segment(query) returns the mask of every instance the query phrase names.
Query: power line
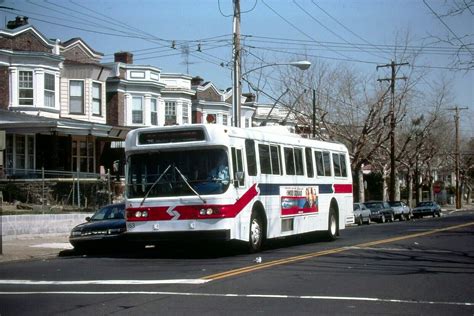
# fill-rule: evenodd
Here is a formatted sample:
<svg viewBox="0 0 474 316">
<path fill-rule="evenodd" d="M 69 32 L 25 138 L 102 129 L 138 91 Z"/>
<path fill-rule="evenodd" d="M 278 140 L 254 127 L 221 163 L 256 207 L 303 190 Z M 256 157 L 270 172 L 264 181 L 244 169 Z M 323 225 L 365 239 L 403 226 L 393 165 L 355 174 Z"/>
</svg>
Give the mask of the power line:
<svg viewBox="0 0 474 316">
<path fill-rule="evenodd" d="M 298 4 L 296 0 L 293 0 L 293 3 L 301 10 L 313 20 L 317 23 L 322 27 L 332 34 L 346 43 L 352 46 L 354 46 L 344 38 L 332 30 L 317 19 L 300 5 L 301 4 Z M 367 51 L 359 47 L 355 46 L 358 49 L 371 55 L 375 57 L 384 58 Z"/>
<path fill-rule="evenodd" d="M 270 6 L 263 0 L 262 1 L 262 3 L 274 13 L 288 24 L 298 31 L 299 32 L 307 37 L 313 41 L 327 48 L 338 55 L 339 55 L 345 58 L 351 58 L 347 56 L 330 48 L 331 47 L 326 47 L 323 43 L 318 41 L 311 36 L 309 35 L 294 24 L 285 18 Z"/>
<path fill-rule="evenodd" d="M 379 49 L 379 48 L 360 36 L 347 27 L 337 19 L 321 7 L 313 0 L 311 0 L 311 2 L 333 20 L 347 31 L 353 35 L 366 43 L 371 46 L 378 49 L 383 53 L 385 53 L 383 51 Z"/>
<path fill-rule="evenodd" d="M 431 7 L 426 1 L 427 0 L 423 0 L 423 2 L 425 5 L 437 18 L 445 27 L 462 45 L 461 48 L 465 48 L 466 49 L 473 55 L 473 53 L 470 49 L 469 46 L 464 43 L 457 35 L 441 18 Z"/>
</svg>

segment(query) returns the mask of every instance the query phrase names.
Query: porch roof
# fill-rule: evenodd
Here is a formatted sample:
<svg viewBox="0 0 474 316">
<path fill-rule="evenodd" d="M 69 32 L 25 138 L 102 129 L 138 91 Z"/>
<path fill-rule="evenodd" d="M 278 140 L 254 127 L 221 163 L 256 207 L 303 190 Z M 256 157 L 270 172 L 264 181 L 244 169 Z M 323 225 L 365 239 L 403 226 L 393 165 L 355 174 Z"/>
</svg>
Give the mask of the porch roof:
<svg viewBox="0 0 474 316">
<path fill-rule="evenodd" d="M 67 135 L 84 136 L 93 136 L 111 139 L 112 140 L 121 140 L 125 139 L 124 127 L 119 129 L 123 132 L 118 134 L 115 127 L 109 125 L 89 122 L 65 118 L 58 119 L 31 115 L 19 112 L 0 110 L 0 130 L 4 130 L 7 133 L 50 133 L 55 132 Z"/>
</svg>

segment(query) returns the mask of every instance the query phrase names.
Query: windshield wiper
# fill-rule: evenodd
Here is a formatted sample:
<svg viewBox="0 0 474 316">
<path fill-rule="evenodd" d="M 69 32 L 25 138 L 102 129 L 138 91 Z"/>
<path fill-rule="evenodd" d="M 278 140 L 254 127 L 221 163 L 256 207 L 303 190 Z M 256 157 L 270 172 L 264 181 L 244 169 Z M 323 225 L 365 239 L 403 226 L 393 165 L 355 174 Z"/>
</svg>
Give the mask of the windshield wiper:
<svg viewBox="0 0 474 316">
<path fill-rule="evenodd" d="M 169 169 L 171 167 L 171 163 L 160 176 L 152 185 L 149 190 L 148 190 L 143 198 L 142 202 L 141 200 L 140 206 L 142 206 L 149 194 L 157 183 L 159 183 L 159 182 Z"/>
<path fill-rule="evenodd" d="M 192 192 L 196 194 L 202 201 L 205 205 L 206 204 L 206 200 L 202 198 L 200 194 L 196 191 L 194 189 L 189 183 L 185 177 L 176 166 L 174 168 L 178 173 L 189 188 Z"/>
</svg>

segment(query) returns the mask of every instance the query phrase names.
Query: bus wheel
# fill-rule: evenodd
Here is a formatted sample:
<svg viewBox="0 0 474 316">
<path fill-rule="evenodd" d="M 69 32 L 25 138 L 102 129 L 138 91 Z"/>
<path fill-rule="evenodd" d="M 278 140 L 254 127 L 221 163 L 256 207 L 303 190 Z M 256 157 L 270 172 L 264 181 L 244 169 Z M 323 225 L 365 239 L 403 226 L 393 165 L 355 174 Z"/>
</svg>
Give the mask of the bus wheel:
<svg viewBox="0 0 474 316">
<path fill-rule="evenodd" d="M 255 212 L 252 212 L 251 220 L 250 220 L 249 243 L 249 252 L 252 253 L 260 251 L 261 247 L 263 243 L 263 223 L 260 216 Z"/>
<path fill-rule="evenodd" d="M 330 208 L 330 210 L 328 220 L 328 229 L 326 235 L 327 239 L 331 241 L 335 240 L 337 236 L 337 220 L 336 213 L 333 208 Z"/>
</svg>

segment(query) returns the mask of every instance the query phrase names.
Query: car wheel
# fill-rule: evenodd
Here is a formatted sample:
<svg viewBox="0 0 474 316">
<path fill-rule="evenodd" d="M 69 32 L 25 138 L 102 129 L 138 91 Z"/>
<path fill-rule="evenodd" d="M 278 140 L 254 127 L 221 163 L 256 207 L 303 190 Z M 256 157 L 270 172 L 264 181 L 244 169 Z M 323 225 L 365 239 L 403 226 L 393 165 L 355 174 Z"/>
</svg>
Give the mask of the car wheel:
<svg viewBox="0 0 474 316">
<path fill-rule="evenodd" d="M 394 222 L 395 220 L 395 218 L 393 214 L 391 214 L 390 217 L 390 222 Z"/>
<path fill-rule="evenodd" d="M 371 223 L 371 221 L 370 216 L 367 221 L 367 225 L 370 225 Z"/>
<path fill-rule="evenodd" d="M 432 217 L 435 218 L 436 216 L 436 212 L 433 212 Z"/>
<path fill-rule="evenodd" d="M 357 223 L 359 226 L 363 224 L 363 219 L 361 215 L 358 219 L 358 222 Z"/>
<path fill-rule="evenodd" d="M 382 215 L 381 219 L 381 223 L 385 223 L 386 221 L 385 215 Z"/>
<path fill-rule="evenodd" d="M 328 229 L 326 233 L 326 235 L 327 239 L 331 241 L 336 239 L 337 237 L 337 219 L 335 210 L 331 207 L 330 210 L 328 220 Z"/>
<path fill-rule="evenodd" d="M 249 245 L 248 243 L 250 253 L 254 253 L 260 251 L 263 243 L 263 235 L 264 231 L 263 226 L 263 221 L 262 221 L 260 216 L 258 216 L 257 212 L 253 211 L 251 217 L 250 223 L 249 240 Z"/>
</svg>

